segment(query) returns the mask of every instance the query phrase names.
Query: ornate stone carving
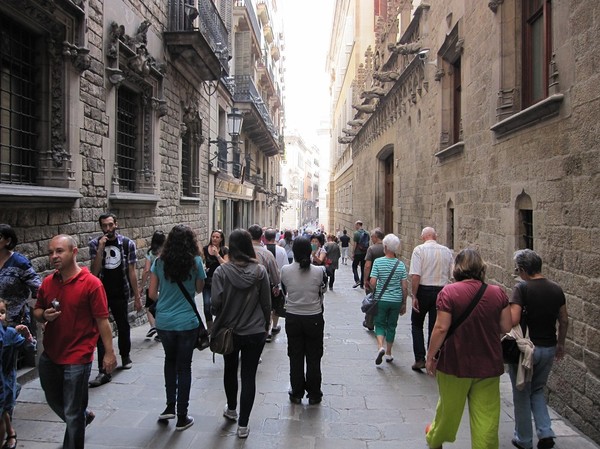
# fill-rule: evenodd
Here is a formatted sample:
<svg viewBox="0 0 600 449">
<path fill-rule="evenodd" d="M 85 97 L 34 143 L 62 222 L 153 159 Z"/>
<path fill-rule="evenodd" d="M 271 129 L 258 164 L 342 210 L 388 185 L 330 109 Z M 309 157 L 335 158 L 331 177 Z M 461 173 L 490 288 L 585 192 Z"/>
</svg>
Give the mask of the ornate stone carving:
<svg viewBox="0 0 600 449">
<path fill-rule="evenodd" d="M 435 73 L 434 78 L 436 81 L 440 81 L 442 77 L 446 76 L 445 75 L 445 72 L 443 68 L 438 68 Z"/>
<path fill-rule="evenodd" d="M 352 109 L 353 108 L 360 112 L 369 113 L 369 114 L 374 112 L 375 111 L 377 107 L 377 103 L 373 103 L 375 104 L 368 104 L 352 105 Z"/>
<path fill-rule="evenodd" d="M 342 136 L 338 137 L 338 143 L 343 144 L 347 144 L 351 143 L 354 139 L 354 137 L 345 137 L 347 136 L 341 137 Z"/>
<path fill-rule="evenodd" d="M 383 88 L 379 87 L 373 87 L 373 88 L 365 90 L 360 94 L 360 98 L 368 99 L 379 98 L 385 95 L 385 91 Z"/>
<path fill-rule="evenodd" d="M 488 6 L 491 11 L 495 13 L 497 12 L 498 8 L 503 2 L 503 0 L 491 0 L 490 2 L 489 0 Z"/>
<path fill-rule="evenodd" d="M 195 105 L 191 105 L 184 108 L 184 111 L 182 120 L 184 125 L 187 129 L 191 136 L 193 143 L 194 141 L 197 145 L 201 145 L 205 139 L 202 133 L 202 120 L 199 113 L 198 109 Z"/>
<path fill-rule="evenodd" d="M 152 96 L 151 101 L 151 106 L 156 110 L 159 117 L 163 117 L 163 116 L 167 115 L 168 111 L 167 103 L 166 100 L 157 98 Z"/>
<path fill-rule="evenodd" d="M 353 126 L 362 126 L 365 122 L 365 120 L 361 119 L 355 119 L 347 122 L 348 125 Z"/>
<path fill-rule="evenodd" d="M 422 47 L 420 42 L 409 42 L 411 43 L 402 44 L 398 43 L 394 44 L 388 44 L 388 50 L 389 50 L 395 53 L 405 55 L 418 53 Z"/>
<path fill-rule="evenodd" d="M 394 71 L 387 71 L 385 72 L 374 72 L 373 74 L 373 78 L 379 81 L 384 82 L 393 82 L 399 79 L 400 75 L 398 72 Z"/>
<path fill-rule="evenodd" d="M 67 41 L 63 41 L 63 51 L 62 53 L 65 58 L 69 58 L 72 62 L 75 68 L 82 72 L 88 69 L 91 65 L 90 49 L 83 47 L 79 47 Z"/>
<path fill-rule="evenodd" d="M 345 134 L 349 136 L 355 136 L 358 134 L 359 130 L 346 128 L 343 128 L 342 131 Z"/>
</svg>

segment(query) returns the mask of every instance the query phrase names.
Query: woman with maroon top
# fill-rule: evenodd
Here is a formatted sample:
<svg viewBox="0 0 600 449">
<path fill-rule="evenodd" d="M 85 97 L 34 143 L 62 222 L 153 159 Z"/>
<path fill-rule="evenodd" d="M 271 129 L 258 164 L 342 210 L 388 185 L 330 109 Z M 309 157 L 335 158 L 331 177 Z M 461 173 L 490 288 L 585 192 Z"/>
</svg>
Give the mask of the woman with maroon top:
<svg viewBox="0 0 600 449">
<path fill-rule="evenodd" d="M 472 449 L 499 449 L 498 431 L 500 411 L 499 380 L 504 371 L 500 335 L 511 330 L 511 315 L 506 293 L 499 286 L 487 285 L 479 301 L 465 320 L 455 328 L 455 332 L 445 341 L 449 328 L 468 308 L 484 282 L 486 266 L 476 249 L 464 249 L 457 255 L 453 272 L 455 283 L 446 285 L 437 296 L 437 317 L 427 353 L 426 368 L 428 374 L 435 375 L 438 384 L 439 396 L 435 418 L 426 430 L 426 440 L 429 448 L 442 448 L 442 443 L 455 441 L 464 408 L 465 401 L 468 400 L 470 420 Z"/>
</svg>

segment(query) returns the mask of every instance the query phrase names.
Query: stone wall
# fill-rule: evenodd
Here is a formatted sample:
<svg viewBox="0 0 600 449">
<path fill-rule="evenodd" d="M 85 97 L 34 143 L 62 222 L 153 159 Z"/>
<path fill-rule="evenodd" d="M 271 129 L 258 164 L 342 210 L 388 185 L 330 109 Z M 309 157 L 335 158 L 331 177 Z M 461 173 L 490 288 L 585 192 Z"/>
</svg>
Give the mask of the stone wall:
<svg viewBox="0 0 600 449">
<path fill-rule="evenodd" d="M 444 8 L 434 1 L 422 18 L 421 46 L 431 48 L 429 62 L 436 62 L 436 53 L 459 19 L 464 48 L 461 58 L 462 128 L 464 147 L 455 154 L 445 157 L 434 156 L 445 147 L 442 143 L 444 79 L 436 81 L 434 64 L 425 64 L 420 79 L 422 90 L 408 101 L 402 96 L 402 86 L 391 88 L 353 143 L 354 205 L 352 219 L 335 214 L 335 221 L 361 218 L 367 223 L 381 221 L 381 210 L 373 207 L 373 199 L 381 195 L 381 184 L 377 181 L 378 153 L 387 145 L 394 144 L 394 220 L 403 243 L 401 257 L 407 262 L 423 227 L 430 225 L 437 229 L 442 243 L 454 242 L 455 252 L 469 245 L 478 245 L 488 265 L 487 279 L 504 287 L 509 295 L 514 284 L 512 254 L 518 248 L 517 201 L 523 193 L 532 200 L 534 248 L 544 259 L 544 274 L 561 285 L 565 291 L 570 319 L 566 358 L 555 365 L 549 383 L 549 400 L 553 407 L 596 441 L 600 441 L 597 419 L 600 415 L 600 246 L 597 237 L 600 220 L 600 142 L 600 75 L 592 62 L 600 59 L 600 48 L 590 44 L 600 38 L 600 3 L 579 1 L 553 2 L 554 58 L 559 75 L 558 92 L 565 96 L 557 115 L 503 135 L 498 135 L 489 129 L 499 121 L 496 115 L 501 67 L 499 56 L 501 33 L 500 16 L 503 8 L 515 7 L 512 1 L 505 1 L 495 14 L 484 2 L 444 2 Z M 448 201 L 454 206 L 454 236 L 448 236 Z M 398 105 L 390 114 L 391 104 Z"/>
</svg>

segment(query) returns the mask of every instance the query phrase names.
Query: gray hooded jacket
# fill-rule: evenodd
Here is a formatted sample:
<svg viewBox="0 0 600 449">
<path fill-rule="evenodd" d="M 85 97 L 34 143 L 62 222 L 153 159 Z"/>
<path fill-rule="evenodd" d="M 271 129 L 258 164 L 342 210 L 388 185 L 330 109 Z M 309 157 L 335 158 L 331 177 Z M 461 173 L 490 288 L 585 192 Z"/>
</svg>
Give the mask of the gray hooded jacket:
<svg viewBox="0 0 600 449">
<path fill-rule="evenodd" d="M 234 327 L 234 333 L 240 335 L 251 335 L 266 332 L 270 321 L 271 307 L 271 299 L 269 278 L 264 267 L 256 263 L 251 263 L 244 266 L 231 262 L 220 265 L 214 272 L 212 281 L 211 302 L 212 313 L 216 316 L 212 331 L 214 334 L 222 327 Z"/>
</svg>

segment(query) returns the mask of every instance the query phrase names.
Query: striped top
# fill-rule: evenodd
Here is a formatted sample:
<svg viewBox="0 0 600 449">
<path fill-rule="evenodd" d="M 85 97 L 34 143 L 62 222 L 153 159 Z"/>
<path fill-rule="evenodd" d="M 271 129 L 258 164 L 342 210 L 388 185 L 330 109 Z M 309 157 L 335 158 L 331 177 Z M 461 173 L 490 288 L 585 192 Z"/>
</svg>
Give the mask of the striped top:
<svg viewBox="0 0 600 449">
<path fill-rule="evenodd" d="M 380 300 L 382 301 L 395 302 L 403 302 L 402 285 L 402 281 L 407 279 L 407 275 L 406 268 L 403 262 L 399 261 L 398 265 L 384 293 Z M 375 298 L 379 298 L 379 293 L 382 289 L 398 259 L 385 257 L 381 257 L 374 260 L 370 276 L 377 279 Z"/>
<path fill-rule="evenodd" d="M 422 244 L 415 247 L 412 254 L 409 275 L 417 275 L 421 276 L 419 284 L 426 286 L 443 286 L 449 283 L 453 261 L 453 255 L 451 250 L 433 240 L 427 240 Z"/>
</svg>

